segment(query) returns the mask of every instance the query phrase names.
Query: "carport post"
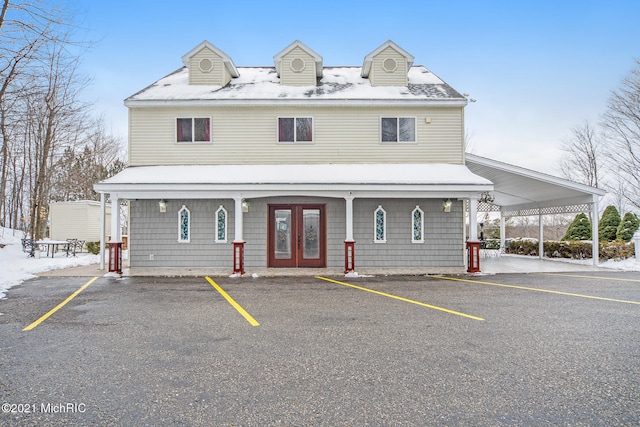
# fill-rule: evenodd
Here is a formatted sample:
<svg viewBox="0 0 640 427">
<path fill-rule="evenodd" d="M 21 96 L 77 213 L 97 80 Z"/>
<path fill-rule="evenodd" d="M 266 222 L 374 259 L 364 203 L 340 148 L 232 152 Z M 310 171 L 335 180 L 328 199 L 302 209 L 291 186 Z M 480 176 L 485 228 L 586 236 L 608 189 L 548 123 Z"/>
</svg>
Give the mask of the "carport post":
<svg viewBox="0 0 640 427">
<path fill-rule="evenodd" d="M 506 224 L 504 212 L 501 206 L 500 211 L 500 253 L 505 253 L 506 237 Z"/>
<path fill-rule="evenodd" d="M 543 210 L 539 209 L 539 259 L 543 259 L 544 255 L 544 235 L 543 216 L 542 211 Z"/>
<path fill-rule="evenodd" d="M 599 201 L 599 196 L 594 194 L 593 196 L 592 209 L 591 207 L 592 215 L 592 255 L 593 265 L 596 266 L 599 264 L 599 206 L 598 199 Z"/>
</svg>

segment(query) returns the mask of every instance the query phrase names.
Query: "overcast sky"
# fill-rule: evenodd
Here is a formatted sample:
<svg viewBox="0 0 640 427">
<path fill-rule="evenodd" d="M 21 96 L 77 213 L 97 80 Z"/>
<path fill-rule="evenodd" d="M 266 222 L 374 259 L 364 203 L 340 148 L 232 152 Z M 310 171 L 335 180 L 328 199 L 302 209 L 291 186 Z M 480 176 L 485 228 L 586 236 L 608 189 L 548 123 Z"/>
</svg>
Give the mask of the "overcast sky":
<svg viewBox="0 0 640 427">
<path fill-rule="evenodd" d="M 365 56 L 390 38 L 415 57 L 414 64 L 425 66 L 460 92 L 478 100 L 465 108 L 465 117 L 471 153 L 557 175 L 561 141 L 570 136 L 572 128 L 587 120 L 595 124 L 605 110 L 610 94 L 630 72 L 640 55 L 640 0 L 429 0 L 378 2 L 341 1 L 303 2 L 299 0 L 255 1 L 182 0 L 178 2 L 137 0 L 93 0 L 89 2 L 75 2 L 83 28 L 89 28 L 87 38 L 97 41 L 84 60 L 84 71 L 95 79 L 87 96 L 94 102 L 96 113 L 103 115 L 116 134 L 126 137 L 127 111 L 122 100 L 182 66 L 181 56 L 206 39 L 228 54 L 237 66 L 272 66 L 274 54 L 298 39 L 322 56 L 324 66 L 361 65 Z"/>
</svg>

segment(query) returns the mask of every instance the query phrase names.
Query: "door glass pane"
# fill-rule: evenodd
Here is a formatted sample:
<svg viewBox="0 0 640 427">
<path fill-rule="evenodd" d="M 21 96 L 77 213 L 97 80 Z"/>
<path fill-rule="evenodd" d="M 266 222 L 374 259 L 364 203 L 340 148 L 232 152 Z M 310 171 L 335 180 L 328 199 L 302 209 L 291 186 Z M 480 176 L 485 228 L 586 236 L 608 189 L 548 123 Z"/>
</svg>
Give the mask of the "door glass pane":
<svg viewBox="0 0 640 427">
<path fill-rule="evenodd" d="M 291 250 L 291 210 L 285 209 L 280 210 L 275 210 L 275 224 L 274 224 L 276 232 L 274 233 L 275 243 L 275 259 L 289 259 L 292 257 Z"/>
<path fill-rule="evenodd" d="M 304 209 L 303 212 L 304 246 L 304 250 L 303 254 L 305 259 L 316 259 L 320 258 L 320 209 Z"/>
</svg>

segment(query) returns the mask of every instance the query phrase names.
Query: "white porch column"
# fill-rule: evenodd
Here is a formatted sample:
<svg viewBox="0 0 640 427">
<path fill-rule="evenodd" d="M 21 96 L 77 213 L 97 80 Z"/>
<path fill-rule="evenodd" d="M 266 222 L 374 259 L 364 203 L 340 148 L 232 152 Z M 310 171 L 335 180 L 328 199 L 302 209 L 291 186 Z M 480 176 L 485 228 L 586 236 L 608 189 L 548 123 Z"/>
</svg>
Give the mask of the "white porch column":
<svg viewBox="0 0 640 427">
<path fill-rule="evenodd" d="M 244 242 L 243 235 L 243 207 L 242 209 L 243 197 L 234 197 L 235 207 L 234 209 L 235 225 L 234 242 Z"/>
<path fill-rule="evenodd" d="M 110 193 L 111 201 L 111 242 L 121 242 L 120 212 L 118 194 Z"/>
<path fill-rule="evenodd" d="M 478 198 L 470 198 L 469 201 L 469 241 L 475 242 L 478 241 L 477 224 L 477 208 Z"/>
<path fill-rule="evenodd" d="M 99 255 L 100 263 L 100 270 L 105 270 L 105 249 L 104 251 L 106 240 L 106 200 L 105 195 L 102 191 L 100 194 L 101 212 L 101 217 L 100 240 L 100 251 Z"/>
<path fill-rule="evenodd" d="M 345 241 L 350 242 L 354 242 L 353 233 L 353 204 L 354 196 L 349 196 L 345 197 L 346 205 L 346 234 Z"/>
<path fill-rule="evenodd" d="M 500 211 L 500 253 L 505 253 L 506 237 L 506 223 L 504 213 L 502 209 Z"/>
<path fill-rule="evenodd" d="M 353 234 L 353 203 L 354 197 L 349 194 L 349 196 L 345 196 L 345 210 L 346 214 L 345 223 L 346 227 L 345 246 L 345 274 L 351 273 L 355 272 L 355 242 Z"/>
<path fill-rule="evenodd" d="M 599 196 L 593 194 L 592 211 L 592 255 L 593 265 L 596 266 L 599 264 Z"/>
<path fill-rule="evenodd" d="M 235 205 L 234 209 L 235 227 L 233 247 L 233 275 L 241 275 L 245 273 L 244 266 L 244 245 L 245 243 L 243 237 L 243 198 L 240 196 L 234 198 Z"/>
<path fill-rule="evenodd" d="M 539 259 L 543 259 L 544 253 L 544 234 L 543 215 L 541 211 L 539 211 Z"/>
</svg>

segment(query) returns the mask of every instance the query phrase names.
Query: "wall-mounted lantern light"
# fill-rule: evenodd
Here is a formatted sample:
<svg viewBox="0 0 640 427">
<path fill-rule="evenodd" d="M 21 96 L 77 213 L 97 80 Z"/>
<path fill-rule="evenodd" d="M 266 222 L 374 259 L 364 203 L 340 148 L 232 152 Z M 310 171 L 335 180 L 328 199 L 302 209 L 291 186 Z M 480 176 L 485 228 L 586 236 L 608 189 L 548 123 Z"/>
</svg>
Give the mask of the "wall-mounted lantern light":
<svg viewBox="0 0 640 427">
<path fill-rule="evenodd" d="M 450 199 L 448 199 L 444 202 L 443 203 L 443 211 L 446 213 L 450 213 L 451 211 L 451 209 L 452 203 Z"/>
<path fill-rule="evenodd" d="M 166 201 L 161 199 L 159 202 L 159 209 L 160 213 L 166 213 L 167 204 Z"/>
<path fill-rule="evenodd" d="M 249 211 L 249 203 L 243 200 L 242 203 L 242 209 L 243 213 L 248 213 Z"/>
</svg>

